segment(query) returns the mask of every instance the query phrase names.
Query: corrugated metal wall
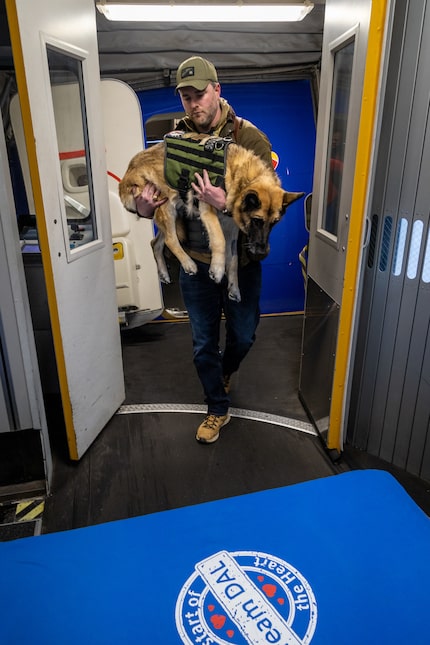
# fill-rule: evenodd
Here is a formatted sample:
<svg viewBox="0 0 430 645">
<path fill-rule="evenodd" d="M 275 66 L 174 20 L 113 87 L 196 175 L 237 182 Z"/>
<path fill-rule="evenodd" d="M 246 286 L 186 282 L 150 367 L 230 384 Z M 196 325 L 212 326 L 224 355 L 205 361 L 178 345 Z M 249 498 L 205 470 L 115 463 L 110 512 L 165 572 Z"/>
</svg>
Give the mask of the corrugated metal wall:
<svg viewBox="0 0 430 645">
<path fill-rule="evenodd" d="M 429 430 L 430 408 L 430 238 L 429 221 L 430 199 L 430 137 L 429 114 L 430 78 L 430 0 L 414 0 L 407 2 L 397 2 L 394 16 L 381 135 L 378 147 L 372 203 L 370 241 L 365 259 L 363 293 L 347 437 L 348 442 L 430 481 L 430 443 Z"/>
</svg>

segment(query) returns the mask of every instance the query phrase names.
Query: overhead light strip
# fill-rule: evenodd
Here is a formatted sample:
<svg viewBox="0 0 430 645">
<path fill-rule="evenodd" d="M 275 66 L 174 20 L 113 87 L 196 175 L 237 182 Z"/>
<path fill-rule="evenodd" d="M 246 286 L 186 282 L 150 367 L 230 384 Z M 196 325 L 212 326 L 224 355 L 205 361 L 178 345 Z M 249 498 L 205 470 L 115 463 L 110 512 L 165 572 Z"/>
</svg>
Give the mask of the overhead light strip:
<svg viewBox="0 0 430 645">
<path fill-rule="evenodd" d="M 114 21 L 170 22 L 226 22 L 230 23 L 239 22 L 282 22 L 301 21 L 315 6 L 310 2 L 291 4 L 269 4 L 253 5 L 233 4 L 229 5 L 181 4 L 130 4 L 97 2 L 96 7 L 108 19 Z"/>
</svg>

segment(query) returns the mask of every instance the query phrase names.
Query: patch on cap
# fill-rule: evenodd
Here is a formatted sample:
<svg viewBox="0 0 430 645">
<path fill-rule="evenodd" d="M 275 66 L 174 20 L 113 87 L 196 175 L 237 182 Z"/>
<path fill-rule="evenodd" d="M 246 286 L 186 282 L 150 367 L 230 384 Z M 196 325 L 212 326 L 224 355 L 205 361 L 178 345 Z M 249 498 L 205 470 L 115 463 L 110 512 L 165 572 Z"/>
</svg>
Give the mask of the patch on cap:
<svg viewBox="0 0 430 645">
<path fill-rule="evenodd" d="M 194 66 L 190 66 L 182 69 L 180 74 L 181 78 L 182 79 L 190 77 L 193 77 L 195 74 L 195 70 Z"/>
</svg>

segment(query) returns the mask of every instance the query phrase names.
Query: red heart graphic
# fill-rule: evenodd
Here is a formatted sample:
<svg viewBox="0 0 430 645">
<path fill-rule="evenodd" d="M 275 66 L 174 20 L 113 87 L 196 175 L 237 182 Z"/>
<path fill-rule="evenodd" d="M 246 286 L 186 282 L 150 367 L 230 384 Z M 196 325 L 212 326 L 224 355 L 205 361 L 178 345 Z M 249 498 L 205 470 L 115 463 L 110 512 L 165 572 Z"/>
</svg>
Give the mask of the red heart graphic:
<svg viewBox="0 0 430 645">
<path fill-rule="evenodd" d="M 234 630 L 230 629 L 231 630 L 227 630 L 226 633 L 229 638 L 232 638 L 234 635 Z"/>
<path fill-rule="evenodd" d="M 272 584 L 265 584 L 262 588 L 264 592 L 267 596 L 271 598 L 276 594 L 276 590 L 277 590 L 276 586 Z"/>
<path fill-rule="evenodd" d="M 284 598 L 278 598 L 277 600 L 278 604 L 283 605 L 285 601 Z"/>
<path fill-rule="evenodd" d="M 211 617 L 210 620 L 215 629 L 221 629 L 224 625 L 226 621 L 226 616 L 216 614 Z"/>
<path fill-rule="evenodd" d="M 262 582 L 264 580 L 264 576 L 260 575 L 258 576 L 257 577 L 258 581 Z"/>
<path fill-rule="evenodd" d="M 208 609 L 211 613 L 215 608 L 215 606 L 211 604 L 212 605 L 208 605 Z"/>
</svg>

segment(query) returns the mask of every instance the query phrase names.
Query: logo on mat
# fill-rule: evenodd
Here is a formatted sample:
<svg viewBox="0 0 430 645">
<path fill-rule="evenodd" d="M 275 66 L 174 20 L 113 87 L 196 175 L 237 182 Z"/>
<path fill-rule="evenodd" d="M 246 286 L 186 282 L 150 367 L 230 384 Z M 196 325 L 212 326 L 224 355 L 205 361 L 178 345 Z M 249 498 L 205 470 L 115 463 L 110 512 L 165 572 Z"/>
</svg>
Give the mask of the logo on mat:
<svg viewBox="0 0 430 645">
<path fill-rule="evenodd" d="M 265 645 L 269 643 L 283 645 L 305 645 L 311 642 L 317 622 L 317 609 L 315 597 L 307 580 L 290 564 L 274 556 L 259 552 L 243 551 L 234 552 L 220 551 L 195 565 L 195 570 L 181 589 L 176 606 L 176 626 L 184 644 L 191 645 Z"/>
</svg>

